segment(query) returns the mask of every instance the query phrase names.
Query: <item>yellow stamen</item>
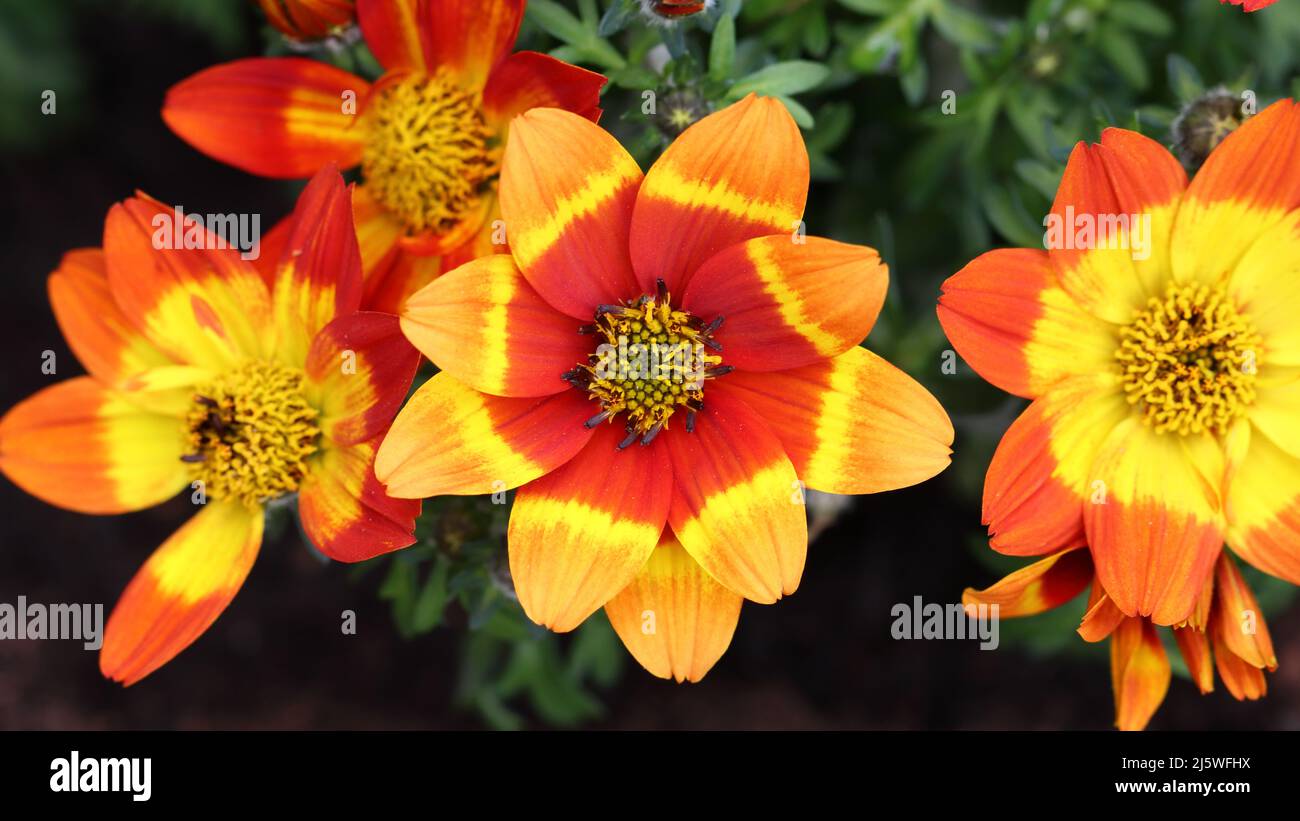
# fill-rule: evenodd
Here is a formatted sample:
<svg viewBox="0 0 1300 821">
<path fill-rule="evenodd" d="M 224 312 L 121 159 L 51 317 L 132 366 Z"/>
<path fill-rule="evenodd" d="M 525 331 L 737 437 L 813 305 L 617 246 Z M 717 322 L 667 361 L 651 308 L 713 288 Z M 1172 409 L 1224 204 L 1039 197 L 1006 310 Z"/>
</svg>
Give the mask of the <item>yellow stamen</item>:
<svg viewBox="0 0 1300 821">
<path fill-rule="evenodd" d="M 1160 433 L 1171 431 L 1179 434 L 1224 433 L 1254 400 L 1260 338 L 1249 321 L 1240 314 L 1221 286 L 1197 284 L 1181 286 L 1171 284 L 1163 298 L 1152 298 L 1119 333 L 1120 344 L 1115 356 L 1122 370 L 1122 385 L 1130 404 L 1136 405 L 1144 422 Z"/>
<path fill-rule="evenodd" d="M 187 416 L 189 447 L 184 459 L 190 466 L 194 479 L 203 482 L 205 493 L 215 499 L 237 499 L 252 507 L 296 490 L 307 470 L 306 460 L 318 450 L 319 429 L 316 423 L 318 412 L 305 401 L 303 390 L 305 376 L 303 371 L 268 362 L 250 360 L 196 390 L 194 402 Z"/>
<path fill-rule="evenodd" d="M 485 119 L 479 97 L 462 89 L 444 68 L 431 75 L 413 75 L 381 89 L 370 103 L 366 115 L 370 130 L 362 162 L 368 192 L 403 222 L 410 234 L 448 232 L 477 206 L 481 193 L 499 169 L 500 149 Z"/>
</svg>

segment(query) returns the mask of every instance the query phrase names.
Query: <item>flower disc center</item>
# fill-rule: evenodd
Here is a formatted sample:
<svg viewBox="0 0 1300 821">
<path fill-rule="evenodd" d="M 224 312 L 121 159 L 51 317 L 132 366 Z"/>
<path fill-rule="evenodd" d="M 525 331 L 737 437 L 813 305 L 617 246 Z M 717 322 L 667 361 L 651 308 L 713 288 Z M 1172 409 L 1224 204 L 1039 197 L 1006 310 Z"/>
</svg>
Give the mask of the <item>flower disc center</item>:
<svg viewBox="0 0 1300 821">
<path fill-rule="evenodd" d="M 465 91 L 444 68 L 431 75 L 413 75 L 378 89 L 366 112 L 370 132 L 361 160 L 367 188 L 378 202 L 399 218 L 411 234 L 448 231 L 477 206 L 483 185 L 498 171 L 499 159 L 492 129 L 487 125 L 478 96 Z"/>
<path fill-rule="evenodd" d="M 204 483 L 205 492 L 217 499 L 237 499 L 251 507 L 296 490 L 306 472 L 306 460 L 318 450 L 317 411 L 304 399 L 305 376 L 301 370 L 263 361 L 248 361 L 196 390 L 192 407 L 187 415 L 188 449 L 182 460 L 189 464 L 193 478 Z"/>
<path fill-rule="evenodd" d="M 618 446 L 623 449 L 640 437 L 642 444 L 649 444 L 679 411 L 685 414 L 685 430 L 693 430 L 695 413 L 703 409 L 704 381 L 729 373 L 733 368 L 721 365 L 720 346 L 711 336 L 723 322 L 721 316 L 706 324 L 683 309 L 671 307 L 668 291 L 661 279 L 656 293 L 619 305 L 600 305 L 596 311 L 594 324 L 583 326 L 580 331 L 597 337 L 598 345 L 588 361 L 565 373 L 564 378 L 600 403 L 601 411 L 586 422 L 589 428 L 623 414 L 627 438 Z"/>
<path fill-rule="evenodd" d="M 1143 421 L 1159 432 L 1173 431 L 1179 434 L 1224 433 L 1254 400 L 1260 338 L 1251 324 L 1239 311 L 1220 286 L 1198 285 L 1170 286 L 1163 298 L 1152 298 L 1119 333 L 1120 344 L 1115 355 L 1122 371 L 1121 383 L 1130 404 L 1137 406 Z"/>
</svg>

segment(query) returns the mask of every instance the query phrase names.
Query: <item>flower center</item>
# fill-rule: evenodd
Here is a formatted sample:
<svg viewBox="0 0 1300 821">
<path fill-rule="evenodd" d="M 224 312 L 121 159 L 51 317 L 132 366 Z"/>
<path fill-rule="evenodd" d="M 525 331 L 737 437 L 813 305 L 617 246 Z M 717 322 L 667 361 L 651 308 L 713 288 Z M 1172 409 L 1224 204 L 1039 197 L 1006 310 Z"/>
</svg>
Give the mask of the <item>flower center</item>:
<svg viewBox="0 0 1300 821">
<path fill-rule="evenodd" d="M 443 68 L 431 75 L 414 75 L 379 89 L 368 108 L 369 137 L 361 159 L 367 188 L 379 202 L 402 221 L 410 233 L 446 232 L 477 206 L 483 185 L 498 172 L 500 154 L 477 97 L 463 90 Z"/>
<path fill-rule="evenodd" d="M 261 361 L 248 361 L 196 390 L 193 404 L 187 416 L 189 453 L 181 458 L 190 465 L 193 478 L 204 483 L 205 492 L 216 499 L 237 499 L 252 507 L 296 490 L 306 472 L 306 459 L 318 450 L 317 411 L 306 402 L 303 390 L 305 377 L 301 370 Z"/>
<path fill-rule="evenodd" d="M 1254 400 L 1259 336 L 1219 286 L 1198 285 L 1170 286 L 1163 298 L 1152 298 L 1119 333 L 1120 344 L 1115 356 L 1122 370 L 1121 383 L 1130 404 L 1137 406 L 1144 422 L 1160 433 L 1172 431 L 1182 435 L 1210 432 L 1222 435 Z"/>
<path fill-rule="evenodd" d="M 720 365 L 722 357 L 708 351 L 722 351 L 711 335 L 723 322 L 722 316 L 707 324 L 684 310 L 672 308 L 665 284 L 660 279 L 656 293 L 619 305 L 598 305 L 594 324 L 581 326 L 580 332 L 597 337 L 597 348 L 587 361 L 564 374 L 563 378 L 601 404 L 601 411 L 585 423 L 590 428 L 624 413 L 627 436 L 618 447 L 622 450 L 639 438 L 644 446 L 651 442 L 678 411 L 685 411 L 685 431 L 693 431 L 695 414 L 703 408 L 704 381 L 727 374 L 733 367 Z"/>
</svg>

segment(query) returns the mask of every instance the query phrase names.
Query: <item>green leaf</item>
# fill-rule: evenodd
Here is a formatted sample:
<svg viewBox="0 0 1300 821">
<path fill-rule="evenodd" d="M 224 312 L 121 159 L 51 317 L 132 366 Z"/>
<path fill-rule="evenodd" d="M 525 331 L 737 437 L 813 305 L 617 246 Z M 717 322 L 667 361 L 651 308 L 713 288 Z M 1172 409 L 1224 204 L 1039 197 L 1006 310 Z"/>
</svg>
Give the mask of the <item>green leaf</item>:
<svg viewBox="0 0 1300 821">
<path fill-rule="evenodd" d="M 825 81 L 830 75 L 830 69 L 823 64 L 807 61 L 788 61 L 769 65 L 738 80 L 727 93 L 726 100 L 738 100 L 751 93 L 773 96 L 797 94 L 811 89 Z"/>
<path fill-rule="evenodd" d="M 1109 17 L 1111 21 L 1129 29 L 1145 34 L 1162 37 L 1170 34 L 1175 26 L 1172 20 L 1162 9 L 1141 0 L 1116 0 L 1109 6 Z"/>
<path fill-rule="evenodd" d="M 1116 69 L 1128 85 L 1138 90 L 1146 89 L 1148 82 L 1148 74 L 1144 59 L 1135 38 L 1126 32 L 1120 31 L 1112 27 L 1101 31 L 1098 40 L 1098 46 L 1106 58 Z"/>
<path fill-rule="evenodd" d="M 905 0 L 837 0 L 841 5 L 858 12 L 865 14 L 884 15 L 892 13 L 902 6 Z"/>
<path fill-rule="evenodd" d="M 736 45 L 735 36 L 735 23 L 732 17 L 724 15 L 718 21 L 713 32 L 709 55 L 709 63 L 708 74 L 709 78 L 718 82 L 725 82 L 731 75 L 734 66 Z"/>
<path fill-rule="evenodd" d="M 783 103 L 796 122 L 801 128 L 806 130 L 811 129 L 816 125 L 812 114 L 802 105 L 792 98 L 786 95 L 776 95 L 776 98 Z"/>
<path fill-rule="evenodd" d="M 998 37 L 988 20 L 976 13 L 957 5 L 951 0 L 946 0 L 937 4 L 932 13 L 931 19 L 936 28 L 945 39 L 957 45 L 978 49 L 992 49 L 998 44 Z"/>
<path fill-rule="evenodd" d="M 597 34 L 602 37 L 612 36 L 627 27 L 638 14 L 638 5 L 637 0 L 616 0 L 605 12 L 597 28 Z"/>
<path fill-rule="evenodd" d="M 576 46 L 582 46 L 591 35 L 578 18 L 554 0 L 533 0 L 527 4 L 526 15 L 529 20 L 560 41 Z"/>
<path fill-rule="evenodd" d="M 1170 53 L 1167 58 L 1166 65 L 1169 84 L 1176 98 L 1183 103 L 1188 103 L 1200 96 L 1204 90 L 1204 83 L 1198 71 L 1187 59 L 1176 53 Z"/>
<path fill-rule="evenodd" d="M 435 560 L 426 582 L 414 604 L 411 619 L 412 629 L 418 633 L 428 632 L 440 624 L 449 598 L 447 587 L 447 579 L 449 568 L 449 562 L 444 555 L 439 555 Z"/>
<path fill-rule="evenodd" d="M 919 105 L 924 97 L 928 81 L 928 69 L 924 60 L 917 59 L 910 66 L 900 74 L 900 84 L 905 98 L 911 106 Z"/>
</svg>

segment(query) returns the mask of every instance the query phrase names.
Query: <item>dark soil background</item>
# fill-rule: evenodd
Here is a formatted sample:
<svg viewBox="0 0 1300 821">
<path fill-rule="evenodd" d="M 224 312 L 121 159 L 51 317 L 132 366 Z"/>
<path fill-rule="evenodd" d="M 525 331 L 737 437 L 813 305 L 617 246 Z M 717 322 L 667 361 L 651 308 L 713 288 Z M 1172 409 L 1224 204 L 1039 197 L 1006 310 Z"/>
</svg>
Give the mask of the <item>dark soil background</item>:
<svg viewBox="0 0 1300 821">
<path fill-rule="evenodd" d="M 607 715 L 592 726 L 607 728 L 1107 729 L 1113 710 L 1104 652 L 1039 657 L 1005 640 L 999 652 L 981 652 L 974 641 L 893 641 L 890 607 L 919 595 L 927 602 L 954 602 L 964 586 L 990 583 L 995 577 L 963 544 L 978 524 L 978 511 L 944 476 L 910 490 L 858 499 L 850 512 L 811 546 L 807 573 L 797 595 L 775 607 L 746 606 L 732 648 L 701 685 L 677 686 L 656 680 L 629 661 L 620 684 L 601 695 Z M 476 728 L 480 721 L 451 704 L 460 637 L 454 628 L 406 642 L 396 634 L 371 578 L 353 584 L 342 566 L 322 564 L 291 537 L 266 546 L 244 589 L 212 629 L 176 660 L 132 689 L 122 689 L 99 676 L 95 655 L 74 642 L 0 641 L 0 729 Z M 45 295 L 45 277 L 69 248 L 98 245 L 108 205 L 139 189 L 192 211 L 261 211 L 265 230 L 291 206 L 293 186 L 250 176 L 202 157 L 168 132 L 157 113 L 166 87 L 191 73 L 228 57 L 195 31 L 103 11 L 77 22 L 85 88 L 73 110 L 61 100 L 59 115 L 77 123 L 29 149 L 8 150 L 0 164 L 4 299 L 0 301 L 0 408 L 6 409 L 41 387 L 80 371 L 57 329 Z M 107 613 L 138 565 L 192 510 L 184 500 L 132 515 L 100 518 L 63 512 L 34 500 L 0 477 L 0 601 L 103 602 Z M 1264 702 L 1240 705 L 1222 691 L 1202 698 L 1188 681 L 1176 678 L 1154 729 L 1300 728 L 1300 609 L 1270 621 L 1281 664 Z M 340 636 L 339 613 L 346 608 L 358 612 L 359 635 Z M 40 373 L 41 351 L 58 351 L 60 374 L 53 378 Z M 30 116 L 38 128 L 39 99 L 31 99 Z"/>
</svg>

